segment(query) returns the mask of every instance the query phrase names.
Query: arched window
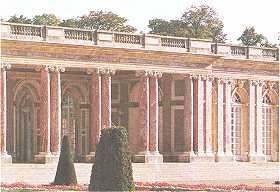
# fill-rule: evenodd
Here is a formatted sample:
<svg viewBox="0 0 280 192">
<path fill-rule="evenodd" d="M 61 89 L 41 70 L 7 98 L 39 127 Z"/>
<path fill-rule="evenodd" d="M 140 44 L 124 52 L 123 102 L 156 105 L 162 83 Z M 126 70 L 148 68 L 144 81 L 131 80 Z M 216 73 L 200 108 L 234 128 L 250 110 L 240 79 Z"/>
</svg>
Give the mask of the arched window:
<svg viewBox="0 0 280 192">
<path fill-rule="evenodd" d="M 231 117 L 231 145 L 232 153 L 235 155 L 241 155 L 241 134 L 242 116 L 242 107 L 241 98 L 236 92 L 232 97 Z"/>
<path fill-rule="evenodd" d="M 263 153 L 266 155 L 271 155 L 272 137 L 272 128 L 271 130 L 272 120 L 271 116 L 272 108 L 272 104 L 271 99 L 267 94 L 263 97 L 262 104 L 262 143 Z"/>
</svg>

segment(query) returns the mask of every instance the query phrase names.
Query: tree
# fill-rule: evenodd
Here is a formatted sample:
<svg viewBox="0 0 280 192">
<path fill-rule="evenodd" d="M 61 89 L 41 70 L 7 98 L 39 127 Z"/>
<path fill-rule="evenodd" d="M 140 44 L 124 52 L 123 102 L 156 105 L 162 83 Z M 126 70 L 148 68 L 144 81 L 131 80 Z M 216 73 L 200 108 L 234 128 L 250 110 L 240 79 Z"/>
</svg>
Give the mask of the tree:
<svg viewBox="0 0 280 192">
<path fill-rule="evenodd" d="M 198 6 L 192 6 L 185 11 L 180 19 L 176 20 L 167 21 L 160 19 L 156 19 L 150 20 L 148 27 L 152 30 L 149 32 L 153 34 L 168 35 L 180 36 L 182 37 L 197 38 L 210 39 L 214 42 L 225 42 L 226 38 L 226 34 L 223 33 L 224 24 L 219 18 L 217 12 L 212 8 L 207 5 L 202 5 Z"/>
<path fill-rule="evenodd" d="M 255 27 L 251 26 L 250 27 L 246 27 L 242 34 L 237 40 L 242 42 L 240 43 L 245 46 L 257 46 L 270 48 L 277 47 L 277 45 L 275 44 L 270 43 L 267 38 L 263 35 L 259 33 L 256 32 Z"/>
<path fill-rule="evenodd" d="M 92 171 L 90 180 L 89 191 L 133 191 L 134 187 L 132 169 L 131 156 L 128 149 L 128 134 L 126 128 L 121 127 L 119 128 L 111 128 L 103 129 L 101 133 L 101 138 L 96 150 L 95 161 L 92 168 Z"/>
<path fill-rule="evenodd" d="M 71 157 L 71 152 L 69 143 L 68 136 L 65 135 L 63 138 L 61 149 L 61 151 L 58 164 L 57 169 L 56 175 L 53 184 L 58 185 L 76 185 L 77 183 L 77 181 L 75 169 L 72 156 Z"/>
<path fill-rule="evenodd" d="M 41 15 L 35 15 L 32 20 L 32 24 L 39 25 L 43 25 L 58 26 L 60 22 L 60 19 L 56 16 L 53 14 L 47 14 L 45 13 Z"/>
<path fill-rule="evenodd" d="M 64 20 L 58 25 L 64 27 L 78 28 L 79 26 L 78 27 L 79 19 L 77 18 L 74 18 L 70 19 Z"/>
<path fill-rule="evenodd" d="M 86 15 L 73 19 L 69 19 L 64 21 L 61 25 L 64 26 L 71 27 L 75 27 L 87 29 L 94 29 L 111 31 L 126 32 L 135 32 L 136 28 L 126 24 L 127 20 L 125 17 L 121 17 L 111 12 L 96 11 L 92 11 L 87 15 Z"/>
<path fill-rule="evenodd" d="M 23 16 L 24 15 L 20 15 L 19 17 L 16 15 L 14 15 L 10 17 L 7 21 L 8 22 L 15 23 L 30 24 L 32 23 L 32 20 L 28 18 Z"/>
</svg>

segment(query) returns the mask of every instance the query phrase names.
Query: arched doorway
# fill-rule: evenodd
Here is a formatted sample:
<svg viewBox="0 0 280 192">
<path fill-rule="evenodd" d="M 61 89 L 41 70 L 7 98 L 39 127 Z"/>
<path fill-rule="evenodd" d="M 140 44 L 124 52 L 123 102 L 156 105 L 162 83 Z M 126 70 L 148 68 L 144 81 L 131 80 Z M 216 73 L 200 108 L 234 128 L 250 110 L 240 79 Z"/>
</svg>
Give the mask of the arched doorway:
<svg viewBox="0 0 280 192">
<path fill-rule="evenodd" d="M 36 99 L 35 99 L 31 88 L 25 87 L 17 92 L 14 109 L 15 115 L 15 139 L 14 137 L 15 152 L 13 162 L 21 162 L 28 163 L 33 162 L 35 156 L 38 152 L 37 138 L 38 116 L 38 109 L 36 106 Z"/>
<path fill-rule="evenodd" d="M 69 89 L 64 92 L 62 100 L 62 129 L 61 131 L 62 139 L 64 135 L 68 135 L 71 149 L 74 159 L 74 161 L 78 162 L 82 162 L 86 160 L 86 156 L 88 151 L 88 135 L 89 117 L 89 113 L 88 109 L 83 109 L 81 106 L 81 102 L 82 98 L 79 94 L 75 94 L 72 89 Z"/>
</svg>

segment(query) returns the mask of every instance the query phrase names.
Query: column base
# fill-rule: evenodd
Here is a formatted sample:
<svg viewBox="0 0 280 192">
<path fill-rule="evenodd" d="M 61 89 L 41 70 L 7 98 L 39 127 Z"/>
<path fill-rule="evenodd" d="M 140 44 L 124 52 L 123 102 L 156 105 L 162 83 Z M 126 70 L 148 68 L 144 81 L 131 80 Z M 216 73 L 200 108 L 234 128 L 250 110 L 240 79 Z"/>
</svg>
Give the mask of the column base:
<svg viewBox="0 0 280 192">
<path fill-rule="evenodd" d="M 198 154 L 194 154 L 190 156 L 190 162 L 214 162 L 215 160 L 215 155 L 212 153 L 196 153 Z"/>
<path fill-rule="evenodd" d="M 272 161 L 275 162 L 279 162 L 279 152 L 273 152 L 272 155 Z"/>
<path fill-rule="evenodd" d="M 216 153 L 215 156 L 215 161 L 218 162 L 229 162 L 233 161 L 233 155 L 232 154 L 220 153 Z"/>
<path fill-rule="evenodd" d="M 262 162 L 266 161 L 266 156 L 263 154 L 250 154 L 249 157 L 249 161 L 252 162 Z"/>
<path fill-rule="evenodd" d="M 12 156 L 7 154 L 8 153 L 3 153 L 5 154 L 1 154 L 1 165 L 8 164 L 12 164 Z"/>
<path fill-rule="evenodd" d="M 87 163 L 93 163 L 95 159 L 95 152 L 90 152 L 87 156 L 86 154 L 86 159 L 85 159 Z"/>
<path fill-rule="evenodd" d="M 37 163 L 49 164 L 53 163 L 57 164 L 59 159 L 59 155 L 54 155 L 50 153 L 42 152 L 41 152 L 37 155 L 35 155 L 34 161 Z"/>
<path fill-rule="evenodd" d="M 133 162 L 140 163 L 155 163 L 155 164 L 159 163 L 163 163 L 163 156 L 158 152 L 141 152 L 141 153 L 134 155 L 133 160 Z"/>
<path fill-rule="evenodd" d="M 180 162 L 189 163 L 190 161 L 191 156 L 194 156 L 194 153 L 188 152 L 173 152 L 175 153 L 170 153 L 164 154 L 164 162 Z"/>
</svg>

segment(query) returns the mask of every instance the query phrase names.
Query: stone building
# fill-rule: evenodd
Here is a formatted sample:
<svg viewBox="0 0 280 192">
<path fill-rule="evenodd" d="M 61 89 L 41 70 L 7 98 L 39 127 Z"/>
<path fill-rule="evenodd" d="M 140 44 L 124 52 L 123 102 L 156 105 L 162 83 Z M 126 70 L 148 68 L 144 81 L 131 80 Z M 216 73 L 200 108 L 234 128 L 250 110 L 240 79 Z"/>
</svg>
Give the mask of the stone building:
<svg viewBox="0 0 280 192">
<path fill-rule="evenodd" d="M 43 26 L 16 24 L 1 22 L 1 29 L 1 123 L 1 161 L 9 163 L 24 162 L 28 163 L 37 162 L 46 163 L 56 160 L 59 154 L 61 139 L 66 133 L 71 139 L 71 146 L 76 162 L 90 162 L 94 156 L 95 148 L 99 138 L 100 130 L 108 127 L 120 125 L 128 128 L 130 148 L 135 162 L 151 162 L 156 163 L 167 162 L 218 161 L 279 161 L 279 49 L 235 46 L 226 44 L 213 44 L 208 40 L 159 36 L 147 34 L 132 34 Z"/>
</svg>

